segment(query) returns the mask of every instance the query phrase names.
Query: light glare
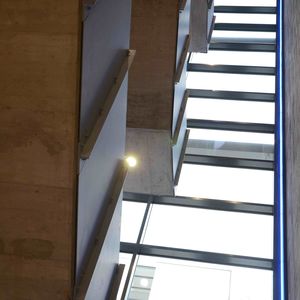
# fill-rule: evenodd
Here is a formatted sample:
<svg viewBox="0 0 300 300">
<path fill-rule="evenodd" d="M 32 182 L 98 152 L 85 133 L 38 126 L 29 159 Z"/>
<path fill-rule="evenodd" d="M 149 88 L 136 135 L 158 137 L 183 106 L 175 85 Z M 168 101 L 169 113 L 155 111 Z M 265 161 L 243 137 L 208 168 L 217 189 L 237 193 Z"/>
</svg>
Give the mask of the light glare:
<svg viewBox="0 0 300 300">
<path fill-rule="evenodd" d="M 128 156 L 126 159 L 126 161 L 127 165 L 131 168 L 134 168 L 137 164 L 137 162 L 136 158 L 132 156 Z"/>
</svg>

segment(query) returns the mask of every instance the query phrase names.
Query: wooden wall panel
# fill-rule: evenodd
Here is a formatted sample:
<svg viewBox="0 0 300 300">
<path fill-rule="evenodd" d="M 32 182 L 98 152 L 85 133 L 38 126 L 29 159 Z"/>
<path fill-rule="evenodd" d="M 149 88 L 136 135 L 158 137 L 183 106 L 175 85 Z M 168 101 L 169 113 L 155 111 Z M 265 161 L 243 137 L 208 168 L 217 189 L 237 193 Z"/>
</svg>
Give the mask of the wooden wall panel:
<svg viewBox="0 0 300 300">
<path fill-rule="evenodd" d="M 66 1 L 46 0 L 41 2 L 22 0 L 14 3 L 6 0 L 0 2 L 0 127 L 0 161 L 1 165 L 0 178 L 0 298 L 6 300 L 33 299 L 69 299 L 72 293 L 73 273 L 73 253 L 75 220 L 74 216 L 76 185 L 77 155 L 77 125 L 79 96 L 78 92 L 80 55 L 79 51 L 80 35 L 80 1 Z"/>
</svg>

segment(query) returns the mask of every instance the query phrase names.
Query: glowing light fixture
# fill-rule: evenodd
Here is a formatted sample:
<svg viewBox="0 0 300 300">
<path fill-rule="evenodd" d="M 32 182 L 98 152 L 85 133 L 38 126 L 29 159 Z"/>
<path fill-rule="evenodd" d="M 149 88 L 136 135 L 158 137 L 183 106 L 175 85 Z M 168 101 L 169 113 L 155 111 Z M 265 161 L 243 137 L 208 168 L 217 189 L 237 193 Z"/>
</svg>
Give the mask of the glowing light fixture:
<svg viewBox="0 0 300 300">
<path fill-rule="evenodd" d="M 131 156 L 127 156 L 125 160 L 128 166 L 128 167 L 132 168 L 136 167 L 137 163 L 137 159 L 135 157 Z"/>
</svg>

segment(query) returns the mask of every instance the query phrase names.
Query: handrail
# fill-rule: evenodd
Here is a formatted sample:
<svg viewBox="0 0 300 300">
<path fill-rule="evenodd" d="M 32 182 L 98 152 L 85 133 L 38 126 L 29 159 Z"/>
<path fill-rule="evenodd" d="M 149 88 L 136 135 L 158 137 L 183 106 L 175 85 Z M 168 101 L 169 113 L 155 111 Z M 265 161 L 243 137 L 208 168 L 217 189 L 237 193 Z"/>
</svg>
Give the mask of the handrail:
<svg viewBox="0 0 300 300">
<path fill-rule="evenodd" d="M 188 52 L 189 47 L 191 38 L 190 39 L 190 35 L 187 35 L 185 41 L 179 61 L 175 74 L 174 79 L 175 83 L 178 83 L 180 80 L 183 69 Z"/>
<path fill-rule="evenodd" d="M 182 165 L 184 161 L 185 154 L 188 141 L 190 131 L 188 128 L 185 133 L 184 139 L 180 155 L 179 160 L 176 171 L 174 179 L 174 184 L 175 186 L 178 185 L 180 175 L 182 167 Z"/>
<path fill-rule="evenodd" d="M 108 298 L 108 300 L 116 300 L 122 279 L 125 267 L 125 264 L 118 264 L 114 273 L 114 275 L 112 279 L 110 291 Z"/>
<path fill-rule="evenodd" d="M 122 64 L 116 77 L 105 99 L 102 107 L 100 111 L 97 119 L 89 135 L 83 144 L 80 155 L 81 159 L 85 160 L 89 158 L 91 154 L 96 143 L 98 137 L 108 116 L 115 99 L 127 73 L 128 72 L 133 61 L 135 56 L 136 50 L 128 50 L 128 53 L 124 59 Z"/>
<path fill-rule="evenodd" d="M 180 0 L 179 6 L 179 10 L 180 12 L 184 10 L 187 2 L 187 0 Z"/>
<path fill-rule="evenodd" d="M 176 125 L 172 139 L 172 144 L 174 145 L 178 144 L 177 143 L 178 138 L 182 123 L 186 107 L 188 98 L 189 96 L 189 90 L 185 90 L 181 104 L 180 111 L 179 111 L 177 120 Z"/>
<path fill-rule="evenodd" d="M 94 244 L 88 256 L 87 261 L 85 265 L 82 273 L 79 279 L 78 283 L 75 287 L 75 300 L 84 300 L 87 292 L 102 248 L 104 244 L 107 233 L 110 225 L 120 196 L 126 176 L 128 168 L 124 161 L 120 160 L 112 183 L 112 187 L 106 205 L 105 212 L 101 221 L 98 225 L 97 232 L 94 240 Z"/>
</svg>

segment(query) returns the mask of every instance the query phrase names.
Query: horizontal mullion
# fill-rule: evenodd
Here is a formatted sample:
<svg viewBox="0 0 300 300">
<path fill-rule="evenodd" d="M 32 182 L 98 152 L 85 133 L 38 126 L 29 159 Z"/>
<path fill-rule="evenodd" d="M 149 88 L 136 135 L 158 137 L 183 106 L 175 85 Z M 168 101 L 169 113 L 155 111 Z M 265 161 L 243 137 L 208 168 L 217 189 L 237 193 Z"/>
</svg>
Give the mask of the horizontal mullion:
<svg viewBox="0 0 300 300">
<path fill-rule="evenodd" d="M 230 100 L 246 101 L 267 102 L 274 102 L 275 100 L 275 94 L 267 93 L 242 92 L 230 91 L 217 91 L 213 90 L 193 89 L 189 89 L 189 97 L 194 98 L 206 98 Z"/>
<path fill-rule="evenodd" d="M 230 51 L 242 51 L 263 52 L 275 52 L 276 46 L 275 48 L 275 44 L 271 44 L 267 43 L 266 44 L 252 43 L 235 43 L 227 42 L 229 43 L 223 42 L 214 42 L 210 43 L 209 48 L 209 49 L 218 51 L 216 50 L 223 51 L 223 50 Z"/>
<path fill-rule="evenodd" d="M 274 169 L 274 162 L 266 160 L 242 159 L 244 158 L 226 157 L 212 156 L 204 155 L 198 155 L 186 154 L 184 157 L 184 163 L 193 164 L 216 166 L 224 167 L 241 168 L 251 169 L 268 170 L 273 171 Z"/>
<path fill-rule="evenodd" d="M 232 212 L 249 213 L 256 214 L 269 215 L 273 215 L 274 211 L 273 205 L 262 204 L 254 203 L 250 203 L 236 202 L 225 200 L 208 199 L 187 197 L 177 196 L 161 196 L 155 195 L 124 192 L 123 196 L 123 200 L 127 201 L 143 203 L 148 203 L 149 201 L 154 204 L 163 205 L 179 206 L 184 207 L 204 209 L 217 210 Z"/>
<path fill-rule="evenodd" d="M 268 24 L 253 24 L 233 23 L 215 23 L 214 30 L 234 31 L 247 31 L 266 32 L 276 32 L 276 25 Z"/>
<path fill-rule="evenodd" d="M 214 12 L 217 13 L 237 13 L 256 14 L 276 14 L 276 7 L 272 7 L 254 6 L 215 6 L 214 8 Z"/>
<path fill-rule="evenodd" d="M 231 65 L 210 65 L 195 63 L 189 63 L 187 67 L 187 71 L 192 72 L 203 72 L 224 73 L 241 74 L 262 75 L 275 75 L 276 71 L 274 67 L 251 66 Z"/>
<path fill-rule="evenodd" d="M 201 262 L 216 264 L 253 268 L 269 270 L 273 270 L 273 266 L 274 264 L 272 259 L 259 258 L 253 257 L 233 255 L 218 253 L 209 252 L 175 248 L 150 245 L 143 245 L 131 243 L 121 242 L 120 247 L 120 252 L 131 253 L 135 253 L 141 255 L 161 257 L 175 259 L 194 261 Z"/>
<path fill-rule="evenodd" d="M 196 119 L 188 119 L 187 122 L 187 128 L 210 129 L 220 130 L 239 131 L 251 132 L 262 133 L 274 133 L 274 125 L 270 124 L 250 123 L 233 122 L 223 121 L 202 120 Z"/>
</svg>

